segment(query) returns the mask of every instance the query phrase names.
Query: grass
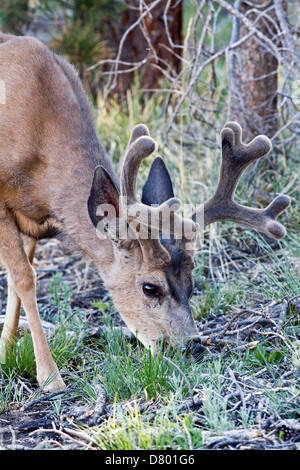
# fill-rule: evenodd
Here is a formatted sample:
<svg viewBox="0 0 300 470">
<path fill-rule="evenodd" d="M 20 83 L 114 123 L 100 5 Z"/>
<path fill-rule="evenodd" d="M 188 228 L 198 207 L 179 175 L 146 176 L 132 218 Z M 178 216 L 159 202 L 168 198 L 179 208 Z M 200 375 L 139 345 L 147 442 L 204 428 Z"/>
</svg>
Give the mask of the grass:
<svg viewBox="0 0 300 470">
<path fill-rule="evenodd" d="M 49 340 L 54 357 L 64 372 L 66 383 L 77 390 L 78 402 L 84 404 L 94 404 L 96 397 L 95 386 L 99 381 L 103 383 L 112 412 L 100 425 L 91 428 L 78 424 L 78 430 L 92 441 L 96 448 L 109 450 L 156 449 L 192 449 L 206 447 L 204 436 L 222 435 L 229 431 L 256 426 L 258 412 L 248 396 L 245 406 L 237 406 L 238 401 L 232 401 L 231 395 L 235 393 L 228 371 L 233 370 L 237 377 L 245 378 L 244 385 L 247 390 L 247 380 L 251 380 L 252 392 L 261 402 L 262 398 L 267 402 L 266 413 L 288 418 L 297 418 L 297 411 L 291 397 L 298 391 L 296 376 L 287 389 L 281 376 L 287 366 L 298 368 L 300 363 L 300 349 L 298 343 L 281 342 L 280 349 L 266 339 L 260 342 L 257 347 L 240 352 L 227 350 L 216 355 L 208 352 L 198 361 L 183 353 L 180 347 L 174 352 L 161 350 L 154 356 L 139 344 L 126 341 L 120 330 L 114 328 L 107 315 L 106 323 L 109 327 L 99 340 L 85 340 L 80 336 L 70 340 L 63 322 L 56 337 Z M 32 399 L 24 388 L 18 385 L 18 376 L 27 381 L 28 387 L 34 387 L 34 357 L 30 335 L 26 333 L 18 340 L 12 356 L 2 369 L 7 385 L 0 393 L 1 411 L 9 409 Z M 51 284 L 52 296 L 62 309 L 66 309 L 64 293 L 69 291 L 69 286 L 55 278 Z M 54 414 L 59 421 L 66 408 L 59 398 L 53 401 Z M 194 412 L 190 401 L 190 390 L 197 405 Z M 263 370 L 262 381 L 254 377 Z M 143 402 L 146 408 L 142 413 L 139 406 Z M 109 304 L 104 304 L 106 313 L 110 308 Z"/>
<path fill-rule="evenodd" d="M 184 449 L 188 449 L 190 441 L 196 446 L 201 445 L 201 431 L 195 431 L 192 420 L 190 416 L 181 417 L 177 415 L 176 408 L 171 405 L 167 410 L 164 408 L 157 413 L 154 419 L 142 417 L 135 403 L 129 409 L 121 414 L 116 406 L 112 418 L 108 419 L 99 429 L 93 430 L 92 435 L 96 447 L 105 450 L 133 450 L 140 449 L 147 450 Z"/>
<path fill-rule="evenodd" d="M 234 367 L 235 372 L 242 376 L 252 377 L 260 370 L 265 370 L 263 383 L 257 382 L 255 393 L 267 401 L 266 413 L 273 413 L 288 418 L 297 418 L 297 410 L 291 401 L 291 392 L 298 390 L 295 380 L 294 389 L 289 391 L 283 386 L 277 366 L 287 356 L 286 351 L 280 355 L 272 355 L 265 353 L 268 347 L 267 343 L 254 350 L 240 355 L 232 354 L 225 358 L 221 356 L 214 360 L 205 360 L 201 363 L 183 362 L 183 358 L 172 359 L 184 372 L 194 390 L 194 397 L 199 398 L 202 405 L 194 412 L 185 407 L 179 406 L 186 400 L 188 393 L 181 376 L 172 368 L 157 368 L 162 365 L 161 359 L 147 360 L 147 352 L 136 349 L 134 353 L 135 362 L 140 363 L 139 376 L 132 370 L 127 370 L 127 375 L 140 386 L 123 401 L 118 393 L 114 399 L 112 415 L 95 428 L 78 427 L 83 434 L 92 437 L 94 445 L 98 448 L 107 450 L 162 449 L 184 450 L 205 447 L 203 436 L 204 431 L 210 435 L 222 435 L 230 430 L 246 428 L 256 425 L 258 411 L 252 406 L 243 406 L 234 410 L 229 411 L 229 380 L 227 372 L 228 367 Z M 148 408 L 142 414 L 138 406 L 144 392 Z M 118 382 L 119 392 L 127 390 L 127 382 L 122 385 Z M 272 379 L 274 388 L 266 387 L 267 381 Z M 127 351 L 123 351 L 122 358 L 126 357 Z M 104 381 L 105 387 L 109 388 L 108 383 Z M 110 368 L 114 369 L 115 363 Z"/>
<path fill-rule="evenodd" d="M 300 261 L 299 257 L 300 249 L 300 244 L 296 237 L 289 237 L 285 240 L 279 241 L 279 251 L 274 251 L 267 241 L 260 236 L 260 247 L 263 252 L 263 256 L 267 261 L 267 263 L 259 259 L 257 261 L 265 275 L 265 281 L 261 288 L 268 298 L 279 299 L 293 297 L 299 293 L 300 277 Z"/>
<path fill-rule="evenodd" d="M 194 299 L 192 299 L 193 313 L 195 319 L 198 320 L 212 313 L 219 315 L 227 312 L 231 310 L 233 306 L 235 306 L 243 304 L 244 292 L 243 285 L 238 282 L 233 285 L 229 282 L 224 283 L 220 282 L 204 282 L 202 285 L 201 294 Z"/>
</svg>

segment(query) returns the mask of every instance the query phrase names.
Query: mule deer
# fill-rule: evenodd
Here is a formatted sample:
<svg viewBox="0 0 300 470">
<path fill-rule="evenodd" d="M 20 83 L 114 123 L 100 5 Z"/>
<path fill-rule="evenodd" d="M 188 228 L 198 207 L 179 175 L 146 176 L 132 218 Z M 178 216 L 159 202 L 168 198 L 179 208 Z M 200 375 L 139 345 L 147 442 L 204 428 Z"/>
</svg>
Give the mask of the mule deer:
<svg viewBox="0 0 300 470">
<path fill-rule="evenodd" d="M 275 219 L 290 204 L 287 196 L 279 196 L 265 209 L 253 209 L 238 205 L 232 198 L 239 178 L 247 165 L 271 151 L 271 143 L 265 136 L 259 136 L 247 145 L 241 142 L 241 127 L 236 123 L 227 123 L 221 134 L 223 155 L 219 181 L 215 194 L 185 219 L 176 214 L 180 204 L 174 196 L 170 177 L 162 159 L 158 156 L 154 160 L 140 200 L 136 194 L 136 180 L 141 161 L 155 151 L 156 145 L 145 125 L 138 125 L 133 129 L 119 180 L 96 135 L 91 108 L 75 69 L 35 38 L 0 34 L 0 79 L 5 85 L 5 103 L 0 105 L 0 257 L 8 272 L 8 298 L 5 322 L 1 338 L 1 354 L 4 361 L 6 351 L 17 332 L 21 303 L 26 313 L 32 334 L 36 360 L 38 382 L 42 387 L 50 376 L 55 377 L 45 386 L 45 390 L 52 391 L 66 387 L 51 355 L 39 316 L 36 299 L 35 272 L 32 266 L 35 249 L 39 240 L 61 233 L 71 247 L 93 262 L 98 269 L 119 313 L 133 333 L 137 334 L 142 343 L 154 349 L 162 336 L 170 345 L 184 337 L 199 340 L 199 335 L 188 303 L 193 290 L 192 272 L 193 266 L 193 251 L 190 246 L 196 238 L 199 228 L 197 220 L 204 207 L 204 225 L 221 220 L 229 220 L 251 226 L 274 238 L 282 238 L 286 231 Z M 164 237 L 163 216 L 170 214 L 169 237 Z M 122 219 L 130 229 L 126 238 L 120 236 L 120 227 Z M 115 230 L 106 210 L 107 206 L 115 208 Z M 149 234 L 153 229 L 155 237 L 141 237 L 142 228 Z M 179 237 L 184 225 L 184 237 Z"/>
</svg>

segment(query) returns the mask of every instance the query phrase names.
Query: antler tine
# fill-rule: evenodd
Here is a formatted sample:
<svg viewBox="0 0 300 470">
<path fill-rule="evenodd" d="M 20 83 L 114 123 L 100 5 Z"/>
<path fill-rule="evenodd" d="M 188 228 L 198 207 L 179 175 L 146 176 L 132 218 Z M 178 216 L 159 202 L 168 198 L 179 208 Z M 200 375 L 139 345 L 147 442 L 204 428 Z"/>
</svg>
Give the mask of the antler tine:
<svg viewBox="0 0 300 470">
<path fill-rule="evenodd" d="M 284 237 L 286 233 L 285 228 L 275 220 L 285 208 L 289 205 L 290 201 L 289 197 L 283 195 L 279 196 L 265 209 L 259 209 L 251 208 L 238 204 L 234 200 L 234 193 L 240 177 L 243 172 L 250 163 L 264 156 L 271 150 L 272 146 L 271 141 L 265 136 L 257 136 L 248 144 L 243 143 L 241 139 L 242 131 L 241 127 L 238 123 L 230 122 L 226 124 L 221 133 L 222 149 L 222 161 L 217 188 L 213 196 L 196 210 L 192 217 L 193 220 L 197 220 L 199 214 L 204 212 L 204 227 L 216 221 L 227 220 L 248 225 L 273 238 L 279 239 Z"/>
<path fill-rule="evenodd" d="M 128 148 L 130 147 L 132 143 L 140 137 L 143 136 L 150 136 L 150 134 L 149 130 L 147 126 L 143 124 L 137 124 L 132 130 L 129 142 Z"/>
<path fill-rule="evenodd" d="M 222 198 L 226 197 L 232 199 L 235 190 L 240 177 L 243 172 L 250 163 L 266 155 L 271 150 L 272 146 L 271 142 L 267 137 L 262 135 L 256 137 L 248 144 L 243 143 L 241 138 L 242 134 L 242 128 L 237 122 L 228 122 L 223 129 L 221 133 L 222 151 L 222 162 L 220 172 L 218 185 L 216 190 L 216 194 L 220 194 Z"/>
<path fill-rule="evenodd" d="M 136 188 L 138 172 L 141 163 L 143 159 L 151 155 L 157 147 L 157 143 L 149 135 L 149 130 L 145 125 L 139 124 L 133 128 L 128 147 L 121 172 L 121 195 L 127 197 L 129 203 L 137 202 L 136 193 Z"/>
</svg>

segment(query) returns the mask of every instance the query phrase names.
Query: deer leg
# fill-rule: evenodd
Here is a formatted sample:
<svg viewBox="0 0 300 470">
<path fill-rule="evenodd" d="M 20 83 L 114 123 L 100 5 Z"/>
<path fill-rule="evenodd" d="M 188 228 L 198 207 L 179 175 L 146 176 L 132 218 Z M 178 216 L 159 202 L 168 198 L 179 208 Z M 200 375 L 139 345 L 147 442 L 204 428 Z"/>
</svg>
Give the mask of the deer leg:
<svg viewBox="0 0 300 470">
<path fill-rule="evenodd" d="M 12 345 L 14 340 L 17 335 L 21 306 L 21 302 L 18 296 L 15 291 L 9 273 L 7 276 L 7 304 L 4 324 L 0 340 L 0 362 L 3 363 L 5 362 L 5 353 Z"/>
<path fill-rule="evenodd" d="M 53 391 L 65 388 L 65 385 L 60 375 L 57 367 L 51 355 L 44 330 L 43 329 L 39 315 L 36 299 L 36 277 L 35 272 L 31 264 L 34 253 L 35 245 L 32 239 L 24 243 L 11 215 L 6 211 L 0 211 L 0 257 L 7 269 L 9 281 L 9 295 L 10 297 L 7 310 L 8 316 L 5 329 L 1 338 L 3 348 L 7 345 L 7 338 L 16 335 L 20 309 L 20 299 L 23 305 L 31 331 L 36 359 L 37 375 L 38 382 L 42 387 L 47 382 L 44 388 L 47 391 Z"/>
<path fill-rule="evenodd" d="M 7 279 L 8 286 L 7 299 L 7 303 L 5 321 L 0 341 L 0 351 L 2 351 L 2 355 L 5 356 L 5 351 L 12 344 L 12 340 L 16 338 L 17 334 L 20 314 L 21 308 L 21 301 L 15 290 L 10 274 L 8 274 Z M 29 237 L 22 236 L 24 248 L 25 252 L 30 263 L 32 264 L 37 241 Z"/>
</svg>

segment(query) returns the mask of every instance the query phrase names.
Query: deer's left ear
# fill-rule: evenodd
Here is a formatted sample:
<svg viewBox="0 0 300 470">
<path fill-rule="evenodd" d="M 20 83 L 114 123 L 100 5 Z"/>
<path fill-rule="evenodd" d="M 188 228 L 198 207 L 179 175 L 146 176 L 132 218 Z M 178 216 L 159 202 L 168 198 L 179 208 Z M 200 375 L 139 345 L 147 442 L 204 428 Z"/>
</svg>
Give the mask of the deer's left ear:
<svg viewBox="0 0 300 470">
<path fill-rule="evenodd" d="M 90 217 L 95 227 L 97 227 L 98 222 L 102 220 L 105 215 L 104 213 L 99 212 L 99 206 L 111 206 L 114 212 L 115 217 L 119 217 L 119 190 L 115 183 L 107 172 L 102 166 L 95 167 L 94 175 L 89 198 L 88 201 L 88 209 Z"/>
<path fill-rule="evenodd" d="M 173 188 L 170 176 L 165 164 L 162 158 L 158 156 L 154 160 L 151 167 L 147 180 L 143 188 L 142 195 L 142 203 L 149 205 L 159 205 L 166 201 L 174 196 Z"/>
</svg>

